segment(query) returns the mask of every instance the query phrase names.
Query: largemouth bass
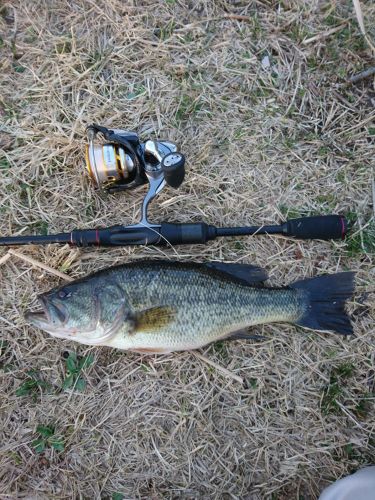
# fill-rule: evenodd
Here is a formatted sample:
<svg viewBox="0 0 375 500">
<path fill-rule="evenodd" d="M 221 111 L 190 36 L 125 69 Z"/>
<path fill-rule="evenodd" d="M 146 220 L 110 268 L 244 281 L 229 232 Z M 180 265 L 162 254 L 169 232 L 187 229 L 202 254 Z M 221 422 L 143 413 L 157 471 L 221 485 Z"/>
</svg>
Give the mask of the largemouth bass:
<svg viewBox="0 0 375 500">
<path fill-rule="evenodd" d="M 215 262 L 204 264 L 161 261 L 145 261 L 118 266 L 100 271 L 85 278 L 57 288 L 40 296 L 41 311 L 26 313 L 26 320 L 54 336 L 91 345 L 102 345 L 144 353 L 167 353 L 176 351 L 196 349 L 218 340 L 252 338 L 251 334 L 246 330 L 249 326 L 277 322 L 285 322 L 313 329 L 348 334 L 352 333 L 352 326 L 344 308 L 346 300 L 352 295 L 354 286 L 354 273 L 348 272 L 322 276 L 296 282 L 284 288 L 266 288 L 261 283 L 267 279 L 265 271 L 258 267 L 248 265 L 219 263 Z"/>
</svg>

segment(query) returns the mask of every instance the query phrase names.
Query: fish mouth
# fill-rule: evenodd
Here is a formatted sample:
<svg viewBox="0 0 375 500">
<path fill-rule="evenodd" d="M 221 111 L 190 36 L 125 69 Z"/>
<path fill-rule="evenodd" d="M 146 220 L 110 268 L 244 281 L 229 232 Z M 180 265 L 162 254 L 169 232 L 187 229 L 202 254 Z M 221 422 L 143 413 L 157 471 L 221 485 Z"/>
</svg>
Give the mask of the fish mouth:
<svg viewBox="0 0 375 500">
<path fill-rule="evenodd" d="M 27 311 L 25 314 L 25 319 L 29 322 L 33 323 L 34 324 L 46 323 L 48 322 L 48 318 L 46 312 L 42 310 L 38 310 L 40 311 Z"/>
<path fill-rule="evenodd" d="M 67 315 L 61 306 L 57 305 L 52 302 L 47 300 L 43 295 L 37 298 L 42 309 L 35 311 L 27 311 L 25 314 L 25 319 L 33 325 L 43 329 L 49 329 L 52 327 L 63 327 L 67 319 Z"/>
</svg>

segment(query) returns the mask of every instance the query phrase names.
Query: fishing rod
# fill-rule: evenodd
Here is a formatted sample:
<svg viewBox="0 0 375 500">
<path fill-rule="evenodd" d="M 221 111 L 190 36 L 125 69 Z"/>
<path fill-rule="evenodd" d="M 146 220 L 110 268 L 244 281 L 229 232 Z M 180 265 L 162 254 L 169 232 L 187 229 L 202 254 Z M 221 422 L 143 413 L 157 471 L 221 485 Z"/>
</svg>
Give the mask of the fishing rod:
<svg viewBox="0 0 375 500">
<path fill-rule="evenodd" d="M 105 228 L 74 230 L 68 233 L 61 233 L 50 235 L 28 235 L 0 237 L 0 246 L 23 245 L 69 244 L 76 247 L 95 246 L 106 246 L 155 245 L 204 244 L 218 237 L 227 237 L 251 235 L 277 234 L 300 239 L 343 239 L 347 231 L 347 222 L 344 216 L 338 215 L 314 216 L 291 219 L 277 225 L 226 227 L 218 227 L 201 222 L 195 223 L 178 223 L 162 222 L 157 224 L 148 221 L 148 205 L 162 190 L 167 185 L 176 189 L 182 184 L 185 174 L 185 156 L 177 150 L 176 145 L 168 141 L 155 141 L 151 140 L 141 143 L 136 133 L 118 129 L 111 129 L 93 124 L 86 129 L 89 143 L 86 149 L 86 164 L 89 175 L 99 190 L 111 193 L 133 189 L 148 183 L 148 190 L 142 202 L 141 218 L 138 223 L 126 226 L 120 225 Z M 107 142 L 100 144 L 95 142 L 99 133 Z"/>
</svg>

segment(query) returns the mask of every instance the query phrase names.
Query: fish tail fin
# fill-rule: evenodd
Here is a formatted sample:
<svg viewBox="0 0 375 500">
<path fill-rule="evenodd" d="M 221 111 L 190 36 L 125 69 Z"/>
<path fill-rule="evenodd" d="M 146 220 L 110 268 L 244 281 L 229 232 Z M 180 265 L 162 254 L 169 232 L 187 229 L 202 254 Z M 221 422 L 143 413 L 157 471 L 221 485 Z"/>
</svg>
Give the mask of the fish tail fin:
<svg viewBox="0 0 375 500">
<path fill-rule="evenodd" d="M 319 276 L 319 277 L 298 281 L 290 285 L 292 288 L 304 290 L 308 293 L 309 302 L 306 310 L 302 317 L 294 323 L 298 325 L 316 330 L 331 331 L 344 335 L 348 335 L 353 334 L 353 328 L 350 319 L 345 310 L 345 306 L 346 300 L 353 296 L 355 272 L 342 272 L 336 274 Z"/>
</svg>

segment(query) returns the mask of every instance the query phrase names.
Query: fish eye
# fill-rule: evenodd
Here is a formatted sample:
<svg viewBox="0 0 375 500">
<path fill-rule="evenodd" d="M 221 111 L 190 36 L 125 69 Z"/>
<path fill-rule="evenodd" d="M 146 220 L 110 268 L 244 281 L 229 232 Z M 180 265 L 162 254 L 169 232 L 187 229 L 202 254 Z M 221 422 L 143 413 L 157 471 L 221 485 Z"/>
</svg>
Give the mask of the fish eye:
<svg viewBox="0 0 375 500">
<path fill-rule="evenodd" d="M 59 290 L 57 296 L 61 299 L 69 298 L 71 296 L 72 292 L 68 292 L 68 291 L 64 289 L 60 289 L 62 290 Z"/>
</svg>

